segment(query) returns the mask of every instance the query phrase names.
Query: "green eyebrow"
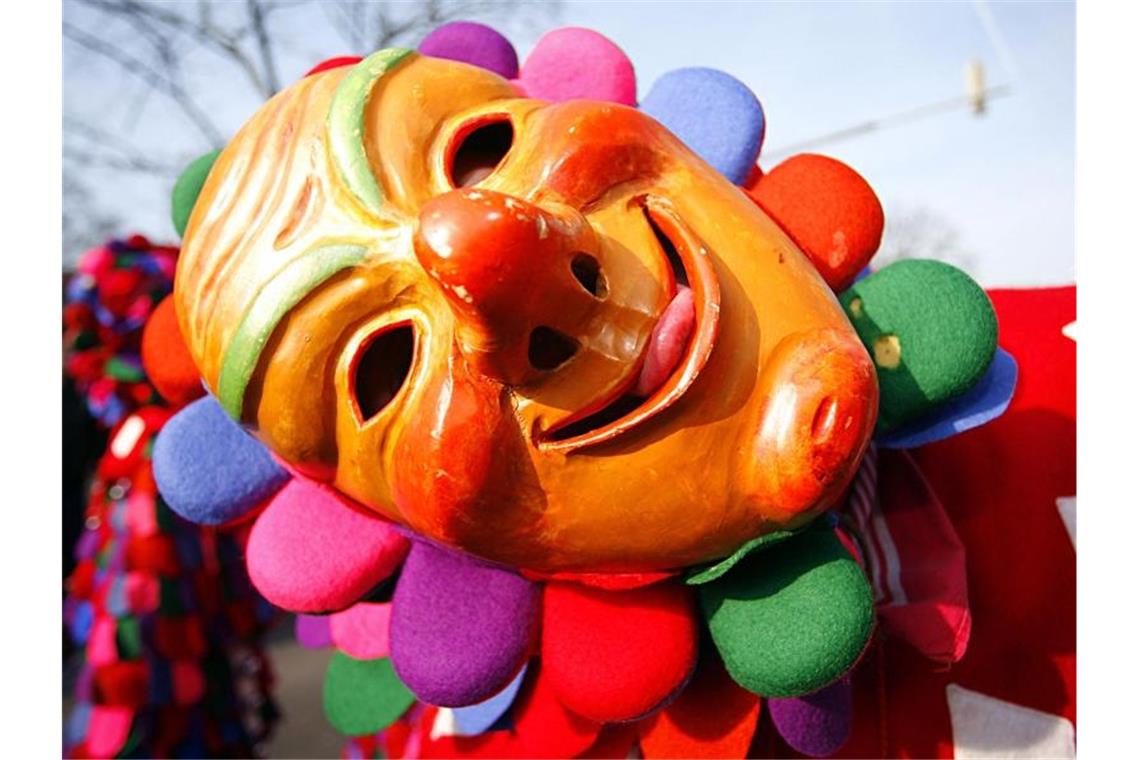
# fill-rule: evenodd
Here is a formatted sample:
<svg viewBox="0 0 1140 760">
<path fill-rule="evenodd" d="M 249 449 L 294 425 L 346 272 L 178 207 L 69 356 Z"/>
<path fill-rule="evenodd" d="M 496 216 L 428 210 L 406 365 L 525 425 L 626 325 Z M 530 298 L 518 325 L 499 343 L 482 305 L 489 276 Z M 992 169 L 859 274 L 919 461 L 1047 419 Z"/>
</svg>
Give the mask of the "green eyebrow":
<svg viewBox="0 0 1140 760">
<path fill-rule="evenodd" d="M 364 246 L 348 244 L 330 244 L 313 248 L 287 265 L 261 287 L 244 313 L 238 326 L 225 351 L 219 375 L 217 394 L 220 405 L 234 420 L 241 421 L 246 390 L 264 349 L 277 326 L 287 313 L 310 293 L 335 274 L 362 261 L 367 251 Z"/>
<path fill-rule="evenodd" d="M 364 144 L 364 113 L 376 82 L 413 52 L 403 48 L 388 48 L 372 54 L 356 65 L 340 83 L 333 97 L 328 116 L 327 129 L 331 156 L 341 178 L 351 193 L 372 213 L 379 214 L 383 199 L 383 193 L 369 165 Z"/>
</svg>

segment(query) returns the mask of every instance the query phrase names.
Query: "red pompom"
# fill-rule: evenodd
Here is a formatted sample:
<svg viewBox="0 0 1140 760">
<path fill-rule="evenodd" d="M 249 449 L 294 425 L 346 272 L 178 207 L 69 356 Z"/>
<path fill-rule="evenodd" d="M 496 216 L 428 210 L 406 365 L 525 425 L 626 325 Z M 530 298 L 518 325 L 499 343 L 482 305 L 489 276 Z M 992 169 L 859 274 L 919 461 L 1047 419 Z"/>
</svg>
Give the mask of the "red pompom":
<svg viewBox="0 0 1140 760">
<path fill-rule="evenodd" d="M 673 694 L 694 668 L 697 650 L 697 632 L 692 588 L 677 582 L 665 582 L 636 589 L 610 591 L 556 582 L 545 586 L 542 653 L 543 668 L 560 700 L 574 712 L 596 721 L 627 721 L 646 714 Z"/>
<path fill-rule="evenodd" d="M 319 63 L 308 71 L 304 76 L 306 77 L 331 69 L 353 65 L 360 62 L 363 58 L 359 56 L 340 56 L 327 59 Z"/>
<path fill-rule="evenodd" d="M 884 216 L 881 204 L 870 185 L 854 170 L 836 159 L 814 154 L 801 154 L 788 159 L 763 175 L 748 194 L 767 212 L 805 253 L 832 289 L 838 292 L 849 286 L 856 276 L 869 262 L 879 246 L 884 226 Z"/>
<path fill-rule="evenodd" d="M 142 337 L 141 352 L 144 367 L 151 382 L 163 397 L 172 405 L 181 406 L 203 395 L 199 372 L 192 358 L 181 333 L 176 314 L 173 297 L 167 296 L 156 308 L 146 323 Z"/>
</svg>

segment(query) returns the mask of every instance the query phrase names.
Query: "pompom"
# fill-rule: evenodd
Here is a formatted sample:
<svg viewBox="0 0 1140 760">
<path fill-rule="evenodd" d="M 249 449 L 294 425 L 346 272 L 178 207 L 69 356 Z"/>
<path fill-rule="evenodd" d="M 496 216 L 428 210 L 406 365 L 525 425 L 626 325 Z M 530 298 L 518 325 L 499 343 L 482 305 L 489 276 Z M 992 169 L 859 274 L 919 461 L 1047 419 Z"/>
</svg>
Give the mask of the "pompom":
<svg viewBox="0 0 1140 760">
<path fill-rule="evenodd" d="M 147 322 L 143 333 L 141 351 L 143 364 L 151 382 L 167 402 L 175 406 L 185 405 L 204 394 L 199 373 L 183 338 L 178 322 L 173 298 L 169 295 L 157 307 Z"/>
<path fill-rule="evenodd" d="M 750 195 L 781 227 L 808 257 L 830 287 L 837 292 L 849 286 L 878 250 L 884 227 L 884 212 L 876 194 L 863 177 L 842 162 L 818 154 L 801 154 L 789 158 L 758 178 Z"/>
<path fill-rule="evenodd" d="M 673 695 L 689 676 L 696 664 L 697 642 L 693 590 L 678 582 L 668 582 L 624 591 L 607 591 L 574 584 L 548 583 L 544 593 L 542 656 L 545 671 L 561 701 L 576 713 L 596 721 L 625 721 L 643 716 Z"/>
<path fill-rule="evenodd" d="M 641 109 L 665 125 L 691 149 L 732 182 L 739 185 L 745 182 L 754 168 L 761 149 L 765 130 L 765 120 L 760 102 L 748 87 L 734 77 L 720 70 L 694 67 L 679 69 L 666 73 L 656 81 L 641 105 Z"/>
<path fill-rule="evenodd" d="M 507 79 L 513 79 L 518 76 L 518 58 L 512 43 L 490 26 L 474 22 L 459 21 L 442 25 L 427 35 L 418 47 L 418 52 L 424 55 L 463 62 L 489 70 Z"/>
<path fill-rule="evenodd" d="M 612 102 L 630 106 L 636 106 L 636 80 L 633 65 L 617 45 L 598 32 L 578 27 L 566 27 L 547 32 L 538 42 L 520 69 L 518 84 L 529 97 L 558 102 L 575 99 L 586 99 Z"/>
</svg>

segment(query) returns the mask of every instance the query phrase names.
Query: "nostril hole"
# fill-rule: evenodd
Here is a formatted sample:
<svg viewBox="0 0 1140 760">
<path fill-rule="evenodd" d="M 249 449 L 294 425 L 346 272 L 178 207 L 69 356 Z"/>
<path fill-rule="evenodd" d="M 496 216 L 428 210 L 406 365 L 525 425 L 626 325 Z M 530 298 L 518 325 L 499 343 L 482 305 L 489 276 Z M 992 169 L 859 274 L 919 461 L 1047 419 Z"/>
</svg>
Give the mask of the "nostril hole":
<svg viewBox="0 0 1140 760">
<path fill-rule="evenodd" d="M 373 418 L 391 402 L 403 386 L 409 374 L 413 362 L 415 347 L 415 334 L 411 325 L 403 325 L 386 329 L 373 337 L 363 345 L 356 359 L 352 382 L 353 395 L 363 423 Z"/>
<path fill-rule="evenodd" d="M 528 352 L 528 359 L 534 368 L 545 371 L 552 370 L 569 360 L 577 352 L 577 342 L 556 330 L 545 326 L 539 326 L 532 331 L 530 338 Z"/>
<path fill-rule="evenodd" d="M 580 285 L 593 296 L 600 299 L 605 298 L 608 292 L 607 282 L 601 272 L 599 263 L 592 255 L 580 253 L 573 257 L 571 264 L 571 272 Z"/>
<path fill-rule="evenodd" d="M 459 188 L 470 187 L 480 182 L 491 174 L 504 159 L 512 146 L 514 133 L 510 121 L 503 120 L 485 124 L 472 130 L 465 135 L 454 149 L 450 165 L 450 179 L 454 187 Z"/>
</svg>

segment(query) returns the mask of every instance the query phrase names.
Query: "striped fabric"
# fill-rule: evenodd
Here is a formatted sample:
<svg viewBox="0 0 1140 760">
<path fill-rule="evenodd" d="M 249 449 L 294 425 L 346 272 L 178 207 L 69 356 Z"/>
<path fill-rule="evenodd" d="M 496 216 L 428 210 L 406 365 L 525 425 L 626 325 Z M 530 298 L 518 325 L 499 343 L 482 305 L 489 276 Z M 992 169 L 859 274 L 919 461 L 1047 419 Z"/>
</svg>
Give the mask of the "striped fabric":
<svg viewBox="0 0 1140 760">
<path fill-rule="evenodd" d="M 966 585 L 965 552 L 940 503 L 907 451 L 879 450 L 871 445 L 855 477 L 845 506 L 846 518 L 873 590 L 880 624 L 886 633 L 901 637 L 937 663 L 950 664 L 964 655 L 971 627 Z"/>
</svg>

